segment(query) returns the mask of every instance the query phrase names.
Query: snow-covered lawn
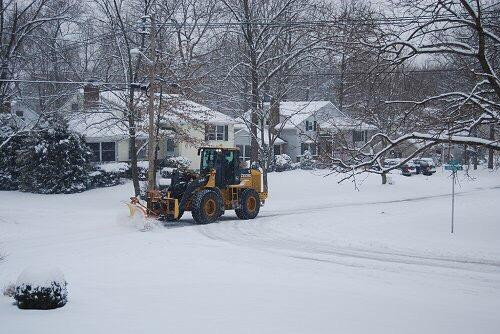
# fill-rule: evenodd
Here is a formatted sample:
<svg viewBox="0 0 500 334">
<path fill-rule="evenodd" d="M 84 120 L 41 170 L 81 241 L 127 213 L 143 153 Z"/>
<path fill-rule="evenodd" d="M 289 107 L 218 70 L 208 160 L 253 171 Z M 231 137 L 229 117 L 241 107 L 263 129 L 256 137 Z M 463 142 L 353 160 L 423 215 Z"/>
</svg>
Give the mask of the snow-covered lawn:
<svg viewBox="0 0 500 334">
<path fill-rule="evenodd" d="M 500 333 L 500 173 L 483 170 L 470 179 L 461 174 L 457 188 L 455 234 L 450 234 L 450 198 L 451 184 L 448 174 L 440 171 L 432 177 L 394 175 L 395 185 L 380 186 L 378 176 L 357 178 L 359 192 L 348 182 L 339 185 L 335 176 L 324 178 L 320 172 L 295 171 L 271 174 L 270 179 L 270 199 L 254 221 L 238 221 L 231 212 L 219 223 L 201 226 L 194 226 L 188 213 L 179 223 L 166 226 L 157 225 L 150 231 L 141 233 L 127 217 L 126 206 L 119 202 L 130 197 L 131 184 L 70 195 L 38 195 L 15 192 L 0 192 L 0 250 L 7 254 L 7 261 L 0 265 L 0 286 L 13 282 L 25 267 L 35 265 L 61 268 L 68 282 L 69 300 L 65 308 L 49 311 L 29 311 L 17 309 L 9 298 L 0 295 L 0 333 L 356 333 Z"/>
</svg>

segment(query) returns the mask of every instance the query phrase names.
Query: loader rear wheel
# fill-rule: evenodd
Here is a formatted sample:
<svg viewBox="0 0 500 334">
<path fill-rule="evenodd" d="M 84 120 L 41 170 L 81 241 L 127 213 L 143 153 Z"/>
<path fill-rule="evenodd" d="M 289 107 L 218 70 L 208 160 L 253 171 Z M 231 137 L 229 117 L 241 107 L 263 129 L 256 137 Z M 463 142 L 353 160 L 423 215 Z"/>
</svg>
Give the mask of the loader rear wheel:
<svg viewBox="0 0 500 334">
<path fill-rule="evenodd" d="M 192 215 L 196 223 L 201 224 L 206 224 L 211 223 L 217 220 L 222 214 L 222 198 L 214 191 L 210 189 L 203 189 L 195 194 L 192 201 Z"/>
<path fill-rule="evenodd" d="M 257 216 L 260 210 L 260 199 L 258 194 L 255 190 L 251 189 L 245 189 L 242 193 L 240 199 L 240 203 L 241 207 L 235 210 L 237 217 L 244 220 L 253 219 Z"/>
</svg>

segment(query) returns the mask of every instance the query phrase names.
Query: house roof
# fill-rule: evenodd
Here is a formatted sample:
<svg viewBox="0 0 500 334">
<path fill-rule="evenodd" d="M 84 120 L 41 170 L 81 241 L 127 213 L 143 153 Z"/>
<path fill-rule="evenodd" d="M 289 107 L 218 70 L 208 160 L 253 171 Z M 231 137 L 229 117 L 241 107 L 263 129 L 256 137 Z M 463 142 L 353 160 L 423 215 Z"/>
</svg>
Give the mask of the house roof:
<svg viewBox="0 0 500 334">
<path fill-rule="evenodd" d="M 118 139 L 129 137 L 128 127 L 124 122 L 123 117 L 118 116 L 112 111 L 107 112 L 97 111 L 90 113 L 78 113 L 72 114 L 68 121 L 68 125 L 71 130 L 85 136 L 87 138 L 97 138 L 106 137 Z M 148 136 L 144 131 L 138 131 L 137 136 L 139 138 L 147 138 Z"/>
<path fill-rule="evenodd" d="M 322 111 L 323 108 L 328 106 L 333 110 L 334 114 L 340 116 L 345 116 L 331 101 L 322 100 L 318 101 L 290 101 L 280 102 L 280 115 L 286 119 L 283 128 L 292 128 L 297 126 L 303 122 L 309 117 L 314 115 L 319 118 L 323 118 L 327 116 Z M 280 127 L 282 126 L 278 125 Z"/>
<path fill-rule="evenodd" d="M 96 137 L 124 137 L 128 136 L 128 125 L 124 112 L 126 107 L 127 95 L 128 92 L 124 90 L 109 90 L 99 92 L 99 106 L 92 108 L 88 108 L 81 112 L 73 112 L 68 116 L 70 128 L 75 131 L 89 138 Z M 161 118 L 163 123 L 176 125 L 193 123 L 192 124 L 204 123 L 225 125 L 236 123 L 233 118 L 176 94 L 157 94 L 158 98 L 155 99 L 155 104 L 159 104 L 160 96 L 163 97 L 162 103 L 169 104 Z M 136 100 L 137 102 L 136 107 L 141 112 L 145 113 L 149 102 L 148 97 L 142 92 L 137 92 Z M 138 122 L 138 128 L 145 127 L 147 118 L 143 116 L 143 120 Z M 138 131 L 138 137 L 147 137 L 147 134 L 143 131 Z M 83 88 L 79 91 L 83 95 Z"/>
<path fill-rule="evenodd" d="M 331 130 L 376 130 L 375 126 L 359 121 L 353 119 L 348 117 L 340 117 L 338 118 L 334 118 L 324 122 L 320 123 L 320 129 Z"/>
</svg>

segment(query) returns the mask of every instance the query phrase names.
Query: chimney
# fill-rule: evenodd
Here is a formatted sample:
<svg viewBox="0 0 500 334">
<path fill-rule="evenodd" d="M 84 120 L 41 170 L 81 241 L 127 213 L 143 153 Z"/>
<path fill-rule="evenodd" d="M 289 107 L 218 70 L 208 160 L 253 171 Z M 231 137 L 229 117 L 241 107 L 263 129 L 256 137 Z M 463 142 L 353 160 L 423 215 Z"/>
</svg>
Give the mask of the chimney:
<svg viewBox="0 0 500 334">
<path fill-rule="evenodd" d="M 90 83 L 84 86 L 84 102 L 83 104 L 84 108 L 92 107 L 96 107 L 99 105 L 99 101 L 100 91 L 98 86 L 91 83 Z"/>
</svg>

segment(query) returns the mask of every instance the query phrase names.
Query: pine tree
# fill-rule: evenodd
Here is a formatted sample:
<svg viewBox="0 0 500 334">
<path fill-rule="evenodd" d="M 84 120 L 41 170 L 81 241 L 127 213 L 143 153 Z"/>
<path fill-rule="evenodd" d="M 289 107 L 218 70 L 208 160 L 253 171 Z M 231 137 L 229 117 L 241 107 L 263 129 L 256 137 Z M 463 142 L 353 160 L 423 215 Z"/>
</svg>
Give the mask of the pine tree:
<svg viewBox="0 0 500 334">
<path fill-rule="evenodd" d="M 0 190 L 18 190 L 18 169 L 16 163 L 16 157 L 17 153 L 22 147 L 23 138 L 19 136 L 15 136 L 10 139 L 7 144 L 0 148 Z M 0 142 L 4 141 L 0 137 Z"/>
<path fill-rule="evenodd" d="M 90 180 L 90 165 L 89 163 L 91 154 L 82 137 L 69 131 L 66 126 L 60 125 L 54 126 L 35 133 L 26 140 L 25 147 L 20 157 L 16 160 L 19 167 L 19 189 L 28 192 L 43 193 L 47 194 L 52 193 L 72 193 L 84 191 L 89 188 Z"/>
</svg>

